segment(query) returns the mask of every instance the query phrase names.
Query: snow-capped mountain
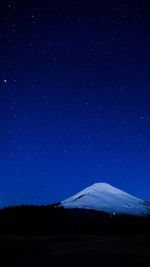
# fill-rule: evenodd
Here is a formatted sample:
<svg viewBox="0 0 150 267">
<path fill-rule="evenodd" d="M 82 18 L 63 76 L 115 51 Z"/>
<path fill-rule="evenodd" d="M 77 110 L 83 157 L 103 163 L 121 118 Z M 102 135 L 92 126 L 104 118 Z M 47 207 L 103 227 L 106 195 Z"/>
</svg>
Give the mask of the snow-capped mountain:
<svg viewBox="0 0 150 267">
<path fill-rule="evenodd" d="M 145 216 L 149 214 L 150 214 L 150 203 L 146 202 L 143 200 L 133 196 L 106 183 L 96 183 L 86 188 L 80 192 L 72 196 L 61 202 L 61 206 L 68 209 L 72 209 L 76 208 L 81 209 L 88 209 L 106 212 L 112 214 L 121 214 L 139 216 Z"/>
</svg>

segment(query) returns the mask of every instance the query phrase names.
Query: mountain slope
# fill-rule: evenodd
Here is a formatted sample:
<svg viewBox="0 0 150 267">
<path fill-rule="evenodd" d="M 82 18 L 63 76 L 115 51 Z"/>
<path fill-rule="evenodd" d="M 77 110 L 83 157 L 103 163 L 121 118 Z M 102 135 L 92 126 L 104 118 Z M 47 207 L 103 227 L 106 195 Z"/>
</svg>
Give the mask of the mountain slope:
<svg viewBox="0 0 150 267">
<path fill-rule="evenodd" d="M 99 211 L 103 211 L 112 214 L 122 214 L 140 216 L 145 216 L 149 214 L 150 214 L 150 204 L 141 199 L 135 197 L 106 183 L 96 183 L 86 188 L 80 192 L 65 200 L 61 202 L 61 206 L 65 208 L 74 209 L 74 208 L 83 209 L 90 209 Z"/>
</svg>

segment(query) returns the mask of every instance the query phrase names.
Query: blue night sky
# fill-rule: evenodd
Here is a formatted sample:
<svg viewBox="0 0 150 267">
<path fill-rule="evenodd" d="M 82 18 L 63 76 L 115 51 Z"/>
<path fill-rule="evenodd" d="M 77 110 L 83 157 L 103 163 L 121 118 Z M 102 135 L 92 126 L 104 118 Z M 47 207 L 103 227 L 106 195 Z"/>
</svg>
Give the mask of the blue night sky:
<svg viewBox="0 0 150 267">
<path fill-rule="evenodd" d="M 57 0 L 53 1 L 43 0 L 36 1 L 1 0 L 0 5 L 0 206 L 24 204 L 46 204 L 56 202 L 63 199 L 96 182 L 107 182 L 128 192 L 144 199 L 150 200 L 150 15 L 150 1 L 134 1 Z"/>
</svg>

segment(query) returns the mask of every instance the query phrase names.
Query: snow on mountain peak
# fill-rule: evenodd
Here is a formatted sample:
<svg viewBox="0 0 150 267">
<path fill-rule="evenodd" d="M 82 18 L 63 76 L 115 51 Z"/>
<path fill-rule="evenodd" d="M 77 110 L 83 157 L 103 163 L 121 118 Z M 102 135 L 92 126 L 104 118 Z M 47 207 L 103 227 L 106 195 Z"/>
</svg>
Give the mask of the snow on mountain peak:
<svg viewBox="0 0 150 267">
<path fill-rule="evenodd" d="M 150 205 L 145 202 L 141 199 L 135 197 L 123 191 L 104 182 L 105 183 L 95 183 L 69 198 L 61 202 L 61 205 L 65 208 L 69 208 L 90 209 L 94 210 L 103 211 L 113 214 L 124 214 L 142 216 L 149 214 L 150 214 Z"/>
</svg>

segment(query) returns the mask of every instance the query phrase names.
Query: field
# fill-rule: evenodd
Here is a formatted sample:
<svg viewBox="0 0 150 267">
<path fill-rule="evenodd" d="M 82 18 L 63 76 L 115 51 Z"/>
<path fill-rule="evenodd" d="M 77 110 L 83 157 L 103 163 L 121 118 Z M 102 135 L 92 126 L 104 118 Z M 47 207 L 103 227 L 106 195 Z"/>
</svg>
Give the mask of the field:
<svg viewBox="0 0 150 267">
<path fill-rule="evenodd" d="M 51 236 L 0 236 L 0 266 L 3 267 L 7 266 L 14 267 L 39 267 L 62 266 L 84 266 L 100 266 L 104 267 L 111 266 L 142 266 L 140 267 L 150 266 L 150 236 L 136 236 L 94 235 L 59 235 Z"/>
</svg>

